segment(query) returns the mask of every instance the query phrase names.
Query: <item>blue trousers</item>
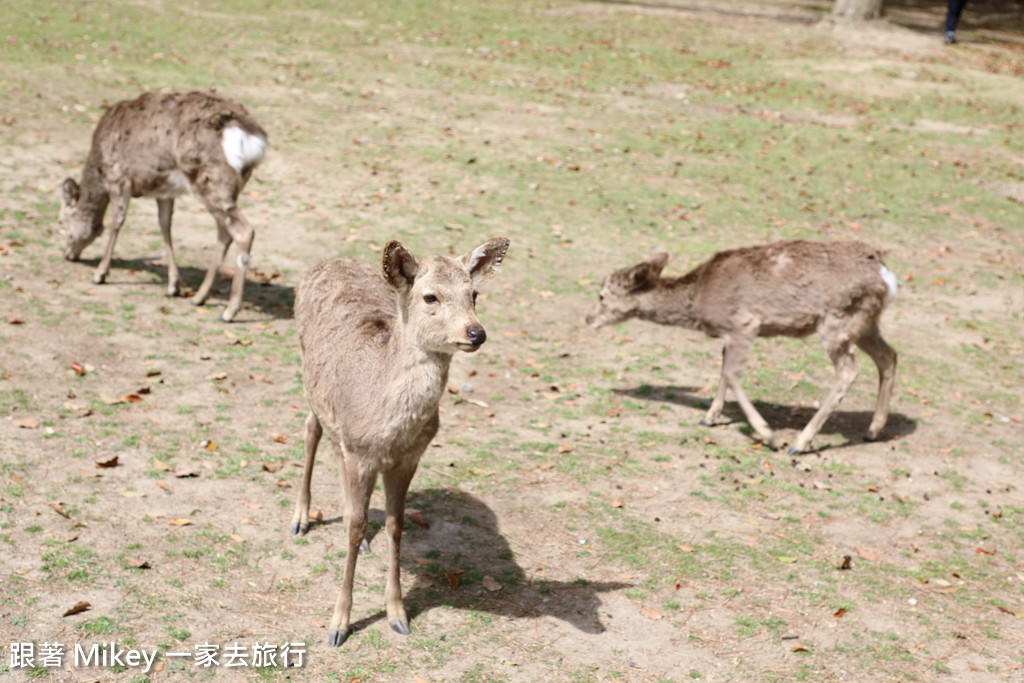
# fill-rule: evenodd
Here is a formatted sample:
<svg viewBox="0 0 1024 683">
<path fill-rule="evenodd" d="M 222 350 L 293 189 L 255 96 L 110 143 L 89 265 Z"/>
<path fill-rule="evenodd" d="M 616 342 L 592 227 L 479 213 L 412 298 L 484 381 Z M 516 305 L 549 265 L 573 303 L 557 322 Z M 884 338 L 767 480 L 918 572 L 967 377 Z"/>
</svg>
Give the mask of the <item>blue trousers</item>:
<svg viewBox="0 0 1024 683">
<path fill-rule="evenodd" d="M 947 17 L 946 22 L 946 32 L 955 32 L 958 23 L 963 10 L 967 4 L 967 0 L 949 0 Z"/>
</svg>

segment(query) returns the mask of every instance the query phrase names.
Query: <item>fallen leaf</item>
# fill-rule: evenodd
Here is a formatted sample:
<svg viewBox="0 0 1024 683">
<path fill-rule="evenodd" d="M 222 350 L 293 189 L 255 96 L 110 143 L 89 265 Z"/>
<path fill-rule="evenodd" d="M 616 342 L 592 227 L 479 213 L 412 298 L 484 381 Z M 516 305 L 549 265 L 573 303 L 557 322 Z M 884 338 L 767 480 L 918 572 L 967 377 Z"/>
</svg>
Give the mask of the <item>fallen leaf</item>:
<svg viewBox="0 0 1024 683">
<path fill-rule="evenodd" d="M 156 484 L 158 487 L 169 493 L 170 493 L 170 490 L 167 484 L 161 481 L 157 481 Z"/>
<path fill-rule="evenodd" d="M 49 505 L 52 508 L 59 514 L 65 518 L 70 519 L 70 515 L 63 509 L 59 502 L 50 502 Z"/>
<path fill-rule="evenodd" d="M 168 464 L 156 458 L 152 458 L 153 465 L 156 469 L 169 472 L 174 470 L 174 468 Z"/>
<path fill-rule="evenodd" d="M 849 555 L 845 555 L 841 564 L 837 569 L 842 570 L 848 570 L 852 569 L 852 557 Z"/>
<path fill-rule="evenodd" d="M 192 523 L 191 519 L 181 518 L 175 518 L 168 521 L 168 525 L 180 526 L 184 526 L 191 525 Z"/>
<path fill-rule="evenodd" d="M 267 463 L 262 464 L 262 470 L 271 473 L 275 473 L 282 469 L 284 462 L 280 461 L 281 462 Z"/>
<path fill-rule="evenodd" d="M 451 590 L 455 590 L 459 587 L 460 583 L 460 579 L 458 574 L 450 572 L 446 574 Z"/>
<path fill-rule="evenodd" d="M 130 557 L 126 556 L 123 561 L 125 565 L 132 568 L 143 569 L 150 569 L 151 567 L 149 562 L 140 558 Z"/>
<path fill-rule="evenodd" d="M 878 555 L 876 554 L 861 548 L 858 548 L 858 553 L 862 559 L 870 561 L 874 561 L 878 559 Z"/>
<path fill-rule="evenodd" d="M 200 443 L 204 449 L 209 452 L 213 452 L 218 449 L 218 445 L 215 441 L 208 440 Z"/>
<path fill-rule="evenodd" d="M 98 468 L 113 468 L 118 466 L 119 456 L 114 456 L 108 460 L 102 461 L 97 461 L 93 464 Z"/>
<path fill-rule="evenodd" d="M 258 509 L 262 508 L 262 504 L 258 503 L 243 501 L 242 504 L 247 507 L 251 509 Z"/>
<path fill-rule="evenodd" d="M 986 550 L 980 547 L 976 547 L 975 550 L 978 554 L 995 555 L 997 551 L 994 549 L 990 550 Z"/>
<path fill-rule="evenodd" d="M 36 418 L 30 417 L 12 421 L 15 428 L 29 429 L 37 429 L 40 425 L 40 421 Z"/>
<path fill-rule="evenodd" d="M 638 612 L 643 616 L 651 620 L 659 620 L 663 618 L 663 615 L 658 611 L 654 609 L 642 606 L 638 608 Z"/>
<path fill-rule="evenodd" d="M 286 438 L 284 435 L 278 435 L 272 438 L 274 442 L 283 444 L 287 443 Z"/>
<path fill-rule="evenodd" d="M 847 608 L 839 608 L 833 615 L 833 617 L 838 618 L 842 618 L 845 614 L 847 610 L 845 609 Z"/>
<path fill-rule="evenodd" d="M 24 323 L 24 320 L 19 318 L 8 318 L 8 323 L 12 325 L 20 325 Z"/>
<path fill-rule="evenodd" d="M 195 469 L 184 469 L 175 471 L 174 476 L 179 479 L 184 478 L 192 478 L 199 477 L 199 471 Z"/>
<path fill-rule="evenodd" d="M 573 446 L 569 444 L 563 444 L 558 446 L 558 453 L 568 453 L 573 450 Z"/>
<path fill-rule="evenodd" d="M 206 376 L 206 380 L 217 381 L 221 381 L 227 378 L 227 374 L 224 372 L 215 372 Z"/>
<path fill-rule="evenodd" d="M 70 366 L 73 370 L 77 376 L 83 376 L 86 372 L 82 365 L 77 362 L 71 362 Z"/>
<path fill-rule="evenodd" d="M 327 627 L 325 623 L 321 622 L 315 618 L 311 618 L 311 621 L 314 626 L 318 628 L 323 628 Z"/>
<path fill-rule="evenodd" d="M 431 683 L 430 681 L 419 676 L 414 674 L 413 679 L 413 683 Z"/>
<path fill-rule="evenodd" d="M 810 652 L 810 649 L 804 645 L 799 644 L 792 647 L 791 650 L 794 652 Z"/>
<path fill-rule="evenodd" d="M 482 580 L 482 584 L 485 589 L 491 592 L 496 592 L 502 590 L 502 585 L 491 577 L 486 575 Z"/>
<path fill-rule="evenodd" d="M 117 398 L 105 393 L 100 393 L 99 396 L 100 400 L 105 404 L 111 406 L 121 404 L 125 402 L 123 398 Z"/>
<path fill-rule="evenodd" d="M 429 523 L 425 521 L 422 515 L 421 511 L 416 511 L 408 515 L 408 519 L 419 526 L 424 529 L 429 529 L 430 527 Z"/>
<path fill-rule="evenodd" d="M 695 547 L 684 545 L 678 545 L 677 548 L 683 552 L 686 553 L 696 552 L 697 549 Z"/>
<path fill-rule="evenodd" d="M 776 558 L 779 562 L 786 563 L 794 563 L 798 560 L 796 557 L 786 556 L 779 556 Z"/>
<path fill-rule="evenodd" d="M 66 611 L 61 617 L 65 617 L 80 613 L 88 610 L 91 608 L 91 604 L 86 601 L 79 601 L 71 608 Z"/>
<path fill-rule="evenodd" d="M 324 515 L 322 510 L 318 510 L 310 515 L 310 520 L 319 522 L 323 522 Z"/>
<path fill-rule="evenodd" d="M 236 542 L 241 543 L 246 541 L 245 537 L 242 536 L 238 534 L 230 534 L 230 538 Z"/>
<path fill-rule="evenodd" d="M 616 499 L 612 501 L 611 506 L 614 508 L 622 508 L 623 506 L 622 502 L 620 500 Z"/>
</svg>

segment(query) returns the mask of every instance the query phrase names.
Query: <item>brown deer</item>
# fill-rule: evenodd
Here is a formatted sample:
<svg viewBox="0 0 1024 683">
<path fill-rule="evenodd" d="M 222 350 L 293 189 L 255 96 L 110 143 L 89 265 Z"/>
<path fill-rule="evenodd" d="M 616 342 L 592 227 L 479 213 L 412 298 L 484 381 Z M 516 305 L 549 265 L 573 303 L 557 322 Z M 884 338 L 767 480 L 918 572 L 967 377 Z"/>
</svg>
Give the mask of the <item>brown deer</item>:
<svg viewBox="0 0 1024 683">
<path fill-rule="evenodd" d="M 587 317 L 588 324 L 596 328 L 633 318 L 694 329 L 724 340 L 721 378 L 713 401 L 701 424 L 714 425 L 721 416 L 727 389 L 731 389 L 751 426 L 769 446 L 775 447 L 772 430 L 747 397 L 738 379 L 756 337 L 780 336 L 803 338 L 816 331 L 821 336 L 838 378 L 823 403 L 789 449 L 789 453 L 803 452 L 838 405 L 859 372 L 853 345 L 860 347 L 878 366 L 879 382 L 876 406 L 865 440 L 875 440 L 886 423 L 898 357 L 879 332 L 879 319 L 887 303 L 896 295 L 897 279 L 882 261 L 882 251 L 860 242 L 795 240 L 719 252 L 687 274 L 676 278 L 660 276 L 669 256 L 661 252 L 645 262 L 613 272 L 603 281 L 597 306 Z"/>
<path fill-rule="evenodd" d="M 309 527 L 310 485 L 317 446 L 325 430 L 332 444 L 344 494 L 348 552 L 343 582 L 330 623 L 329 644 L 339 647 L 348 637 L 355 567 L 359 549 L 365 545 L 369 501 L 379 473 L 384 485 L 389 562 L 385 598 L 389 624 L 399 634 L 410 634 L 399 581 L 400 546 L 407 492 L 420 458 L 439 428 L 439 402 L 446 385 L 450 361 L 456 351 L 476 352 L 487 338 L 475 312 L 477 287 L 496 273 L 510 242 L 505 238 L 493 238 L 460 257 L 430 256 L 418 261 L 399 242 L 389 242 L 383 252 L 383 273 L 354 260 L 339 258 L 318 265 L 305 277 L 296 295 L 295 312 L 302 355 L 303 386 L 311 410 L 305 425 L 305 466 L 291 525 L 292 534 L 305 534 Z"/>
<path fill-rule="evenodd" d="M 254 231 L 237 206 L 237 198 L 256 166 L 263 160 L 268 135 L 241 104 L 213 92 L 163 93 L 146 93 L 134 100 L 118 102 L 105 112 L 94 131 L 91 148 L 85 164 L 81 184 L 68 177 L 62 185 L 61 224 L 66 234 L 65 258 L 76 262 L 84 249 L 102 234 L 105 211 L 111 205 L 111 227 L 105 251 L 91 280 L 98 285 L 106 281 L 117 237 L 125 219 L 131 197 L 153 197 L 157 200 L 159 222 L 167 252 L 168 268 L 168 296 L 176 296 L 181 291 L 171 238 L 171 222 L 175 198 L 190 191 L 198 197 L 217 223 L 219 250 L 192 302 L 201 306 L 207 299 L 230 244 L 236 242 L 239 252 L 228 305 L 220 319 L 231 322 L 241 305 Z"/>
</svg>

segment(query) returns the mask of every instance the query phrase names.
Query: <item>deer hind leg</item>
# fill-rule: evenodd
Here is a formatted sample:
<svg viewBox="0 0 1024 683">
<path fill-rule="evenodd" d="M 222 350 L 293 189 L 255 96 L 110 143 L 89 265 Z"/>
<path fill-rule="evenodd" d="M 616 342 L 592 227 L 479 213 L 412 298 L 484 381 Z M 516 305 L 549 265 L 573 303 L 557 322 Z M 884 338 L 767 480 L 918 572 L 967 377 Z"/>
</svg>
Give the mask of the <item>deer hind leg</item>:
<svg viewBox="0 0 1024 683">
<path fill-rule="evenodd" d="M 291 534 L 296 535 L 305 535 L 309 528 L 309 510 L 311 498 L 310 486 L 317 448 L 323 432 L 321 423 L 315 414 L 311 411 L 305 423 L 305 461 L 301 485 L 296 501 L 291 524 Z"/>
<path fill-rule="evenodd" d="M 385 596 L 387 613 L 389 624 L 393 630 L 402 635 L 410 634 L 409 621 L 403 604 L 400 580 L 400 557 L 401 539 L 404 523 L 404 513 L 407 494 L 409 486 L 418 465 L 414 460 L 413 463 L 385 473 L 383 479 L 386 498 L 386 530 L 388 537 L 388 551 L 389 561 Z"/>
<path fill-rule="evenodd" d="M 218 248 L 213 261 L 193 299 L 193 304 L 197 306 L 203 305 L 207 300 L 210 294 L 219 270 L 221 264 L 232 242 L 231 236 L 218 220 Z"/>
<path fill-rule="evenodd" d="M 788 450 L 788 454 L 796 454 L 804 451 L 842 400 L 858 374 L 858 365 L 851 341 L 846 335 L 838 339 L 827 332 L 822 333 L 825 338 L 826 350 L 835 367 L 836 380 L 831 390 L 822 403 L 819 409 L 801 432 L 796 441 Z"/>
<path fill-rule="evenodd" d="M 157 198 L 159 223 L 165 246 L 168 265 L 168 285 L 167 296 L 172 297 L 180 295 L 180 275 L 176 263 L 172 241 L 171 227 L 174 203 L 174 198 Z"/>
<path fill-rule="evenodd" d="M 876 323 L 869 328 L 855 343 L 872 359 L 878 368 L 879 382 L 875 410 L 868 431 L 864 437 L 866 441 L 874 441 L 886 424 L 888 416 L 888 408 L 893 389 L 897 365 L 897 353 L 882 337 Z"/>
<path fill-rule="evenodd" d="M 716 395 L 715 401 L 724 403 L 725 385 L 735 394 L 738 403 L 749 423 L 754 430 L 768 446 L 774 448 L 774 436 L 770 427 L 748 398 L 739 381 L 740 374 L 749 354 L 755 335 L 744 334 L 726 337 L 723 353 L 722 381 Z"/>
<path fill-rule="evenodd" d="M 353 589 L 356 563 L 368 529 L 368 513 L 369 503 L 376 479 L 376 471 L 360 472 L 358 460 L 352 453 L 344 452 L 340 445 L 335 447 L 341 469 L 341 476 L 345 493 L 345 521 L 348 543 L 345 571 L 342 587 L 337 599 L 330 623 L 329 634 L 329 645 L 336 647 L 342 645 L 349 635 Z"/>
<path fill-rule="evenodd" d="M 94 284 L 103 284 L 108 274 L 115 244 L 120 230 L 125 220 L 131 196 L 128 188 L 116 187 L 109 191 L 111 211 L 111 226 L 104 254 L 91 279 Z"/>
<path fill-rule="evenodd" d="M 254 237 L 254 230 L 238 209 L 234 207 L 228 213 L 229 220 L 228 230 L 235 242 L 239 252 L 232 283 L 228 306 L 221 314 L 220 319 L 225 322 L 230 322 L 241 308 L 244 290 L 246 270 L 250 261 L 250 252 Z"/>
</svg>

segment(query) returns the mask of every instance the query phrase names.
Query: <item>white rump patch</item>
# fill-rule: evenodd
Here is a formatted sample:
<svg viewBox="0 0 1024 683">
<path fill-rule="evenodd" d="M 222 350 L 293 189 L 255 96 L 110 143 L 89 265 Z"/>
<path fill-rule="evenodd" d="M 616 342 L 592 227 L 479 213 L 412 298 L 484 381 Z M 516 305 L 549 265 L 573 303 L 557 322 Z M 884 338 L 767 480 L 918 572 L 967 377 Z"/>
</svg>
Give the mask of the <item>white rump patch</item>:
<svg viewBox="0 0 1024 683">
<path fill-rule="evenodd" d="M 889 270 L 886 266 L 882 265 L 879 269 L 880 274 L 887 286 L 889 294 L 886 300 L 886 304 L 892 301 L 896 296 L 898 288 L 898 282 L 897 278 L 893 272 Z"/>
<path fill-rule="evenodd" d="M 243 169 L 252 167 L 261 162 L 268 143 L 264 137 L 248 133 L 236 126 L 227 126 L 222 133 L 222 148 L 229 165 L 241 174 Z"/>
</svg>

